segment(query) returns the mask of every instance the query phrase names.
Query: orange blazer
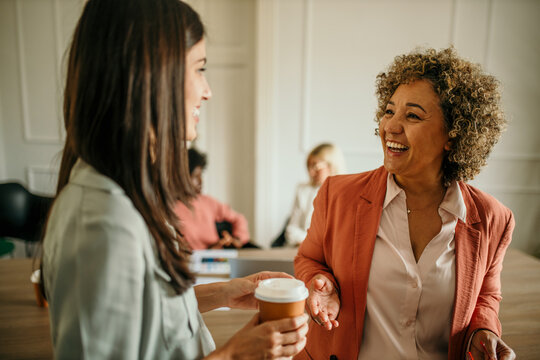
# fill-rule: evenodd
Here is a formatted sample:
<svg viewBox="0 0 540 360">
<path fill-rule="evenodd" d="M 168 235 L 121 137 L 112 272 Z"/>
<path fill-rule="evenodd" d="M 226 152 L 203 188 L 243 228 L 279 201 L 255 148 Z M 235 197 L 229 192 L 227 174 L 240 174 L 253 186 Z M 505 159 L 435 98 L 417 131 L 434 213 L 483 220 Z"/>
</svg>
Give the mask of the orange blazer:
<svg viewBox="0 0 540 360">
<path fill-rule="evenodd" d="M 363 333 L 368 282 L 372 256 L 386 192 L 387 172 L 383 167 L 376 170 L 359 174 L 330 177 L 322 186 L 314 202 L 314 211 L 307 237 L 301 245 L 295 260 L 295 275 L 307 284 L 316 274 L 323 274 L 333 282 L 340 295 L 341 306 L 338 318 L 340 327 L 328 331 L 310 321 L 306 348 L 294 359 L 357 359 Z M 515 222 L 511 211 L 491 196 L 460 181 L 460 187 L 467 210 L 466 222 L 458 220 L 455 231 L 456 287 L 449 343 L 448 359 L 464 359 L 467 341 L 474 329 L 488 329 L 501 336 L 501 327 L 498 317 L 499 303 L 501 299 L 500 275 L 504 255 L 510 242 Z"/>
</svg>

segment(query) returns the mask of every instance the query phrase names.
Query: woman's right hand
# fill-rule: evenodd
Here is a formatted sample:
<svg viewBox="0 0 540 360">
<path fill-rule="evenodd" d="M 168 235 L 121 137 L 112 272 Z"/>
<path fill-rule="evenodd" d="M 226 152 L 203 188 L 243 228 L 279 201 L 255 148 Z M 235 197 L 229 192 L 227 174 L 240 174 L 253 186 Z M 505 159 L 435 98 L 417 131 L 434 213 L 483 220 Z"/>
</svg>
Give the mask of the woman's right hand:
<svg viewBox="0 0 540 360">
<path fill-rule="evenodd" d="M 339 296 L 332 282 L 328 278 L 321 274 L 318 274 L 312 278 L 308 285 L 309 295 L 306 302 L 306 306 L 313 320 L 319 325 L 329 330 L 339 326 L 337 319 L 336 321 L 340 308 L 340 301 Z"/>
<path fill-rule="evenodd" d="M 216 358 L 223 359 L 288 359 L 297 354 L 305 347 L 306 341 L 306 336 L 308 329 L 307 322 L 309 318 L 307 314 L 302 315 L 294 318 L 288 318 L 274 321 L 270 321 L 259 324 L 259 314 L 256 314 L 250 321 L 227 342 L 222 348 L 217 350 L 215 354 Z"/>
</svg>

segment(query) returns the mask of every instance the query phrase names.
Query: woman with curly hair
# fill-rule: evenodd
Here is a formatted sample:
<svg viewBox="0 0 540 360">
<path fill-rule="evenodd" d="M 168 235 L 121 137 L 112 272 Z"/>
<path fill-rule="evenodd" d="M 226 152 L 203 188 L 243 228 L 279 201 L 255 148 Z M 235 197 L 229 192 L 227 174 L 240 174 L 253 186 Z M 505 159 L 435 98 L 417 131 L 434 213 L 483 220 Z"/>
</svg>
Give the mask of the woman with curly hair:
<svg viewBox="0 0 540 360">
<path fill-rule="evenodd" d="M 306 307 L 312 318 L 306 348 L 297 358 L 332 359 L 465 359 L 471 355 L 476 359 L 514 359 L 514 352 L 502 341 L 498 311 L 501 298 L 500 274 L 504 255 L 511 240 L 514 223 L 512 212 L 494 198 L 467 184 L 480 170 L 505 126 L 496 78 L 484 73 L 480 67 L 459 57 L 453 48 L 442 50 L 421 50 L 397 57 L 387 71 L 379 74 L 376 83 L 378 102 L 376 120 L 384 154 L 384 166 L 366 173 L 331 177 L 324 183 L 315 200 L 311 226 L 295 260 L 296 275 L 308 285 L 310 292 Z"/>
</svg>

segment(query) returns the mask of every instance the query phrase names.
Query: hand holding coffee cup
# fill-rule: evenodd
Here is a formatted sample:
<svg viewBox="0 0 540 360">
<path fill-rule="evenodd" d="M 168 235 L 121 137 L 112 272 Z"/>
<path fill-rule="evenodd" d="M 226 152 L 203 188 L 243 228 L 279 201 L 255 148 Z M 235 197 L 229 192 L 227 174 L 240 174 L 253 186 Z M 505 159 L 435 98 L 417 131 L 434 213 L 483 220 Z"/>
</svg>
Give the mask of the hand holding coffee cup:
<svg viewBox="0 0 540 360">
<path fill-rule="evenodd" d="M 261 281 L 255 291 L 255 297 L 259 302 L 260 321 L 263 322 L 299 316 L 304 313 L 305 305 L 305 299 L 308 297 L 309 293 L 303 282 L 297 279 L 279 278 L 274 278 Z"/>
<path fill-rule="evenodd" d="M 285 273 L 261 272 L 244 278 L 232 279 L 228 284 L 228 304 L 235 308 L 256 308 L 258 302 L 260 311 L 217 352 L 224 358 L 241 358 L 287 359 L 297 354 L 305 347 L 308 328 L 308 316 L 304 312 L 305 302 L 308 292 L 303 282 L 295 279 Z"/>
<path fill-rule="evenodd" d="M 255 290 L 260 282 L 267 279 L 276 278 L 293 278 L 291 275 L 281 272 L 263 271 L 244 277 L 231 279 L 227 284 L 224 296 L 227 299 L 226 306 L 237 309 L 258 309 L 258 301 L 254 296 Z"/>
<path fill-rule="evenodd" d="M 261 322 L 260 317 L 261 313 L 257 313 L 253 317 L 242 329 L 232 336 L 230 340 L 225 344 L 223 348 L 217 350 L 217 358 L 238 359 L 278 359 L 282 360 L 289 359 L 301 352 L 306 345 L 308 328 L 308 315 L 304 313 L 300 316 L 271 321 Z"/>
</svg>

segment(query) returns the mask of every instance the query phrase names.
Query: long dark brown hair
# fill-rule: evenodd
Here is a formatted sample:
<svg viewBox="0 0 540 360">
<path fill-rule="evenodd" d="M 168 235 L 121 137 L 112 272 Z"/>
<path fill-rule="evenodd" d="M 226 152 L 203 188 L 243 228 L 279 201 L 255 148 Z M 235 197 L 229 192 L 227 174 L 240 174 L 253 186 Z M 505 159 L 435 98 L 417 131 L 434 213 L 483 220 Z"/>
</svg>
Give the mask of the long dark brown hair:
<svg viewBox="0 0 540 360">
<path fill-rule="evenodd" d="M 184 76 L 186 52 L 204 37 L 204 28 L 197 13 L 185 3 L 177 0 L 89 0 L 86 5 L 75 31 L 70 49 L 64 98 L 64 119 L 67 136 L 62 158 L 57 189 L 58 195 L 67 183 L 72 168 L 79 158 L 120 185 L 143 217 L 155 241 L 161 264 L 172 279 L 171 284 L 179 295 L 193 284 L 194 277 L 188 267 L 189 248 L 181 238 L 179 223 L 173 210 L 176 200 L 187 202 L 195 193 L 190 181 L 186 149 L 186 130 L 184 104 Z"/>
</svg>

